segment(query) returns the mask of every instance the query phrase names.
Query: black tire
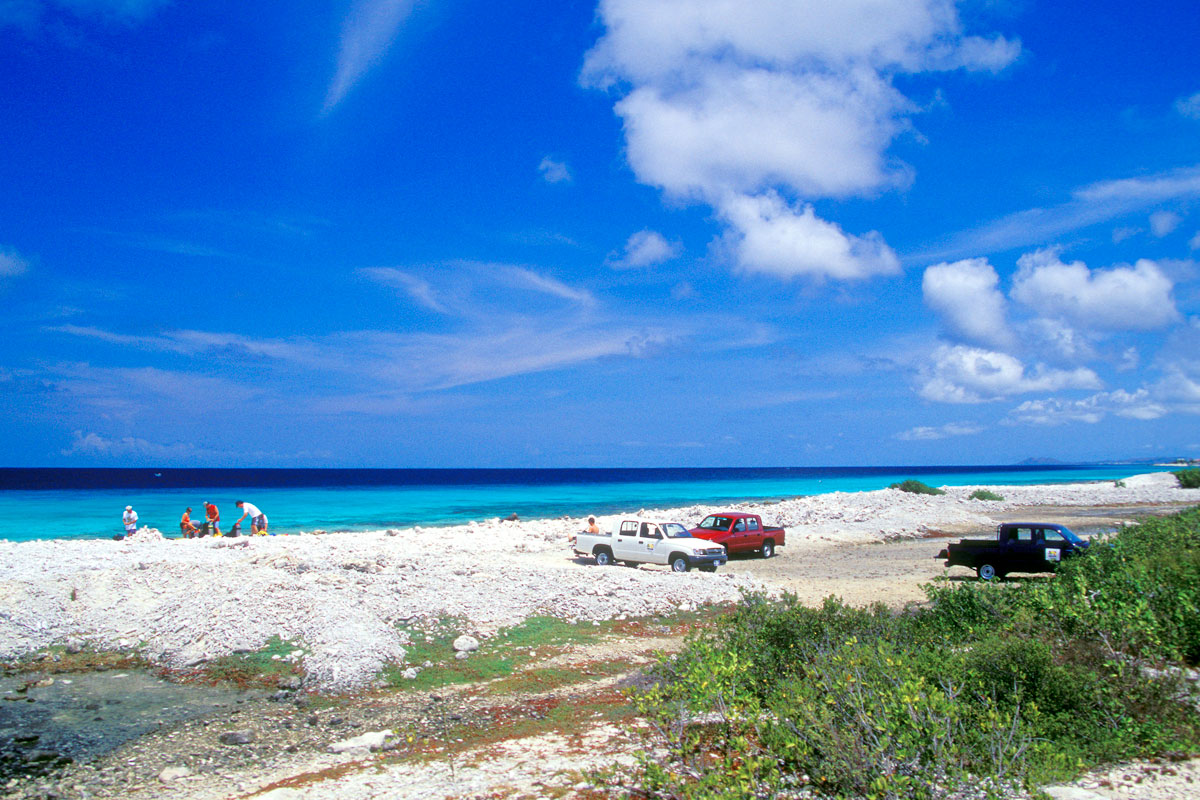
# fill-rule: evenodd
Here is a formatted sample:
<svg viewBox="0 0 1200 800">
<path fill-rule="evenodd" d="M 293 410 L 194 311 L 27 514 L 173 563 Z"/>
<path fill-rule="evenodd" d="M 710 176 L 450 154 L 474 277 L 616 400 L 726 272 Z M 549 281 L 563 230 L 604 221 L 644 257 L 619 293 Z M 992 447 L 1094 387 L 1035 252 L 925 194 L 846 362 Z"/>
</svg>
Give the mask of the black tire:
<svg viewBox="0 0 1200 800">
<path fill-rule="evenodd" d="M 1002 578 L 1002 574 L 995 569 L 993 565 L 987 563 L 979 565 L 976 569 L 977 575 L 981 580 L 990 581 L 994 579 Z"/>
<path fill-rule="evenodd" d="M 688 572 L 690 569 L 690 563 L 687 558 L 687 557 L 681 554 L 673 554 L 670 558 L 668 563 L 673 572 Z"/>
<path fill-rule="evenodd" d="M 763 558 L 766 559 L 772 558 L 775 553 L 775 545 L 772 539 L 767 539 L 762 542 L 761 553 Z"/>
<path fill-rule="evenodd" d="M 605 547 L 601 547 L 594 552 L 594 556 L 597 566 L 608 566 L 613 564 L 613 556 L 610 550 Z"/>
</svg>

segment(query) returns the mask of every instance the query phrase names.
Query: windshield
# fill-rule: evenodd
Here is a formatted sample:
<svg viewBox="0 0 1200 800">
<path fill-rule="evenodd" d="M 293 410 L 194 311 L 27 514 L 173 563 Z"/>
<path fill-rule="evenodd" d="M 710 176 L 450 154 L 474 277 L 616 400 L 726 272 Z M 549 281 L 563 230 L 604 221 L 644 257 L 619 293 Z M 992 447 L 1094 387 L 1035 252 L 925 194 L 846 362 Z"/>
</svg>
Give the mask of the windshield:
<svg viewBox="0 0 1200 800">
<path fill-rule="evenodd" d="M 1064 538 L 1072 543 L 1077 545 L 1084 544 L 1084 541 L 1077 535 L 1064 526 L 1061 527 L 1061 532 Z"/>
<path fill-rule="evenodd" d="M 664 523 L 661 526 L 665 534 L 669 538 L 686 538 L 691 536 L 687 528 L 678 523 Z"/>
</svg>

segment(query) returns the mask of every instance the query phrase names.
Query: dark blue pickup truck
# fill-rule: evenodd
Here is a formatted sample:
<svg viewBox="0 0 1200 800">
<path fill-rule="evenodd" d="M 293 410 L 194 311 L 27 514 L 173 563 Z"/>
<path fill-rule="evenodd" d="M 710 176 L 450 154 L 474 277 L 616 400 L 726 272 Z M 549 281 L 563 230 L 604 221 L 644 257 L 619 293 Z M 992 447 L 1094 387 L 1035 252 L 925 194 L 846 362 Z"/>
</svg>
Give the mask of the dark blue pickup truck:
<svg viewBox="0 0 1200 800">
<path fill-rule="evenodd" d="M 1063 559 L 1085 551 L 1089 544 L 1064 526 L 1054 523 L 1001 523 L 995 539 L 964 539 L 943 549 L 935 558 L 945 560 L 945 566 L 962 566 L 974 569 L 981 580 L 1003 579 L 1006 574 L 1015 572 L 1028 573 L 1053 572 Z"/>
</svg>

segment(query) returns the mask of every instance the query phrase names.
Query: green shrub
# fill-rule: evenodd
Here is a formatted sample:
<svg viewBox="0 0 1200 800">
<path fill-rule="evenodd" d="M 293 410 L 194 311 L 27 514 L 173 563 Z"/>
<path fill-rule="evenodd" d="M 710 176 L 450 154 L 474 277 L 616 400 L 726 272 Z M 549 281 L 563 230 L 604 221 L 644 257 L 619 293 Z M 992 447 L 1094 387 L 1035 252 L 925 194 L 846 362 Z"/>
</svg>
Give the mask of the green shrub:
<svg viewBox="0 0 1200 800">
<path fill-rule="evenodd" d="M 911 493 L 930 495 L 945 495 L 944 491 L 936 488 L 914 479 L 910 479 L 900 482 L 891 484 L 888 488 Z"/>
<path fill-rule="evenodd" d="M 1003 501 L 1004 497 L 988 490 L 980 489 L 974 492 L 970 495 L 970 499 L 986 501 Z"/>
<path fill-rule="evenodd" d="M 1095 764 L 1200 748 L 1200 725 L 1176 670 L 1145 671 L 1146 660 L 1200 661 L 1200 512 L 1135 525 L 1063 563 L 1055 579 L 1008 586 L 938 583 L 925 588 L 929 603 L 896 614 L 881 605 L 854 609 L 831 597 L 819 608 L 805 608 L 790 594 L 777 601 L 753 594 L 711 629 L 689 637 L 682 651 L 659 664 L 650 687 L 634 696 L 640 710 L 654 722 L 660 744 L 641 754 L 638 768 L 622 778 L 635 796 L 751 798 L 803 794 L 817 798 L 945 798 L 964 788 L 984 786 L 989 795 L 1071 777 Z"/>
<path fill-rule="evenodd" d="M 1173 473 L 1177 478 L 1181 488 L 1200 488 L 1200 469 L 1185 469 Z"/>
</svg>

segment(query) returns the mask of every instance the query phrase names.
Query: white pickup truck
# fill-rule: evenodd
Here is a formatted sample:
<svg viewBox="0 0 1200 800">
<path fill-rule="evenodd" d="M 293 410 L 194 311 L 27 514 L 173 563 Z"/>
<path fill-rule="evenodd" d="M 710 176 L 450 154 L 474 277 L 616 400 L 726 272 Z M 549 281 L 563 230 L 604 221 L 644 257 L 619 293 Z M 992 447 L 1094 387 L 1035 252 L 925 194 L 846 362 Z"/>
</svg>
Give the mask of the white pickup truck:
<svg viewBox="0 0 1200 800">
<path fill-rule="evenodd" d="M 615 562 L 623 562 L 629 566 L 636 566 L 642 563 L 668 565 L 674 572 L 686 572 L 694 567 L 711 573 L 727 562 L 725 546 L 692 536 L 684 525 L 677 522 L 638 518 L 616 518 L 607 529 L 596 534 L 578 533 L 573 546 L 576 554 L 593 557 L 598 565 L 609 565 Z"/>
</svg>

